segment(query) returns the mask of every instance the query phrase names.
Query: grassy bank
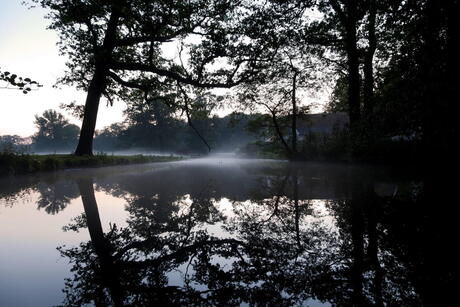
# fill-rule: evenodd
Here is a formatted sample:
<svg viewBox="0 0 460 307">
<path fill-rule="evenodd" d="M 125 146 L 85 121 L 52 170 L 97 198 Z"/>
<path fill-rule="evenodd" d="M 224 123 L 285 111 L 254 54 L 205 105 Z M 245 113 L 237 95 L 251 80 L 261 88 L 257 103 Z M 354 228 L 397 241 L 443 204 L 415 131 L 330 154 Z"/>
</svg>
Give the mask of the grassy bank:
<svg viewBox="0 0 460 307">
<path fill-rule="evenodd" d="M 50 171 L 70 168 L 93 167 L 97 167 L 118 165 L 135 164 L 155 162 L 164 162 L 181 160 L 181 157 L 165 156 L 153 156 L 145 155 L 121 156 L 105 155 L 83 156 L 78 156 L 61 154 L 51 155 L 36 155 L 4 153 L 0 153 L 0 175 L 17 174 L 32 173 L 42 171 Z"/>
</svg>

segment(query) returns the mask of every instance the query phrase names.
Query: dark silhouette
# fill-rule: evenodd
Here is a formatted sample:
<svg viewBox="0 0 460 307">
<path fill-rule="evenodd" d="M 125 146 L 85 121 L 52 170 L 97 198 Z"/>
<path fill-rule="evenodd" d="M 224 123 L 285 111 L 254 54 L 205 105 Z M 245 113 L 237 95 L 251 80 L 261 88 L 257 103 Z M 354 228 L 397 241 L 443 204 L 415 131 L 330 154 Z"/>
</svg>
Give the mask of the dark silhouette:
<svg viewBox="0 0 460 307">
<path fill-rule="evenodd" d="M 308 106 L 300 99 L 307 93 L 316 93 L 328 84 L 336 83 L 332 109 L 348 112 L 349 128 L 341 138 L 342 156 L 349 160 L 404 162 L 418 160 L 427 163 L 432 155 L 450 156 L 458 129 L 454 126 L 456 72 L 460 61 L 456 58 L 459 22 L 452 14 L 458 7 L 458 0 L 450 0 L 439 3 L 433 0 L 384 2 L 372 0 L 275 1 L 245 3 L 201 0 L 191 4 L 187 1 L 163 2 L 156 5 L 144 0 L 88 3 L 84 1 L 33 0 L 50 10 L 51 27 L 61 34 L 61 51 L 69 56 L 69 72 L 59 81 L 88 90 L 85 106 L 70 104 L 66 106 L 83 115 L 82 129 L 75 155 L 91 155 L 99 102 L 103 95 L 111 105 L 116 100 L 139 104 L 162 104 L 182 113 L 193 130 L 209 151 L 213 146 L 195 122 L 192 105 L 212 88 L 231 88 L 250 111 L 257 112 L 255 105 L 266 106 L 280 145 L 291 160 L 310 158 L 309 143 L 298 138 L 298 119 Z M 161 50 L 165 43 L 176 43 L 178 54 L 173 60 Z M 216 97 L 205 102 L 207 107 L 218 104 L 220 99 Z M 283 122 L 289 118 L 290 122 L 288 133 Z M 189 44 L 188 38 L 200 37 Z M 264 87 L 268 87 L 268 95 L 263 95 Z"/>
<path fill-rule="evenodd" d="M 100 98 L 103 94 L 112 103 L 114 94 L 127 99 L 136 97 L 136 91 L 144 93 L 143 97 L 158 96 L 158 92 L 168 94 L 162 90 L 163 83 L 173 86 L 176 82 L 202 88 L 231 87 L 247 79 L 251 69 L 245 69 L 246 65 L 256 66 L 263 50 L 248 57 L 246 53 L 239 53 L 229 45 L 225 47 L 222 33 L 226 31 L 239 31 L 237 26 L 226 21 L 242 18 L 236 10 L 238 6 L 227 1 L 204 1 L 197 3 L 190 3 L 186 1 L 164 2 L 154 5 L 149 1 L 117 1 L 109 4 L 104 2 L 95 5 L 80 1 L 70 3 L 66 1 L 35 0 L 44 7 L 52 10 L 53 14 L 49 15 L 52 21 L 51 27 L 59 31 L 61 35 L 61 51 L 70 56 L 68 67 L 74 67 L 62 81 L 66 83 L 76 84 L 88 90 L 79 142 L 75 155 L 91 155 L 96 122 Z M 178 40 L 190 34 L 199 34 L 203 41 L 190 49 L 193 61 L 187 65 L 181 57 L 181 67 L 166 58 L 160 48 L 163 43 Z M 229 68 L 212 71 L 209 67 L 216 59 L 223 57 L 231 58 L 234 63 Z M 127 72 L 137 75 L 128 80 L 124 78 Z M 214 48 L 213 44 L 221 44 L 220 48 Z M 125 89 L 134 89 L 133 95 Z M 146 77 L 147 73 L 151 75 L 150 79 Z M 182 43 L 182 48 L 188 46 Z M 171 91 L 167 86 L 166 91 Z"/>
<path fill-rule="evenodd" d="M 4 71 L 0 70 L 0 81 L 4 82 L 6 86 L 1 86 L 0 88 L 4 89 L 7 88 L 11 88 L 21 90 L 23 94 L 27 94 L 34 89 L 38 89 L 38 88 L 43 86 L 36 81 L 34 81 L 27 77 L 21 77 L 14 73 L 12 73 L 8 71 Z M 11 86 L 13 87 L 8 87 Z"/>
<path fill-rule="evenodd" d="M 78 138 L 79 130 L 78 126 L 71 124 L 62 114 L 50 109 L 43 112 L 41 116 L 35 115 L 35 124 L 38 129 L 37 133 L 33 135 L 33 142 L 32 146 L 34 151 L 61 150 L 70 150 L 76 143 Z"/>
</svg>

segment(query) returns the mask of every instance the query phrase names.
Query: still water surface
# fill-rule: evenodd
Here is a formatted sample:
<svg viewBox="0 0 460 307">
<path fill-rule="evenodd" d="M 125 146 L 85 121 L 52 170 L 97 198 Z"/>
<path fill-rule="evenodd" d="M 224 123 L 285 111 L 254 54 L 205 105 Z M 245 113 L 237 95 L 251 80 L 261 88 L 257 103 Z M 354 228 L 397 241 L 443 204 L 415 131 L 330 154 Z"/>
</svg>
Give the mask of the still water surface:
<svg viewBox="0 0 460 307">
<path fill-rule="evenodd" d="M 0 179 L 0 306 L 120 306 L 209 305 L 221 306 L 260 305 L 287 306 L 350 306 L 387 305 L 404 306 L 435 305 L 441 294 L 438 290 L 451 282 L 449 272 L 444 272 L 430 251 L 445 242 L 426 234 L 426 215 L 413 214 L 423 210 L 420 196 L 424 187 L 422 180 L 386 168 L 312 163 L 289 163 L 281 161 L 233 159 L 227 156 L 176 162 L 80 170 L 72 170 Z"/>
</svg>

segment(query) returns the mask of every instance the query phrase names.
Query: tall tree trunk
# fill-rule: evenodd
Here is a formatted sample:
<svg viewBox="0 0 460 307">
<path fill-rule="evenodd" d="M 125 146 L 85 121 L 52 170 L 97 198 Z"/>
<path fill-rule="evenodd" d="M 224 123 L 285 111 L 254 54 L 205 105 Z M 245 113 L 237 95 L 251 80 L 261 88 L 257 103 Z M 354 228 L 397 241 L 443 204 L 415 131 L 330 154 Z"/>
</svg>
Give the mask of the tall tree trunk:
<svg viewBox="0 0 460 307">
<path fill-rule="evenodd" d="M 103 44 L 100 50 L 96 52 L 95 57 L 96 61 L 94 74 L 89 86 L 85 104 L 83 121 L 78 144 L 74 154 L 79 156 L 86 155 L 92 155 L 93 140 L 97 118 L 98 109 L 101 96 L 105 90 L 108 72 L 109 71 L 107 63 L 110 59 L 114 48 L 114 41 L 116 38 L 116 30 L 120 16 L 119 9 L 113 4 L 112 12 L 106 30 Z"/>
<path fill-rule="evenodd" d="M 100 100 L 102 94 L 105 89 L 106 78 L 106 74 L 107 70 L 101 66 L 97 66 L 92 80 L 89 87 L 85 104 L 83 121 L 78 144 L 74 154 L 79 156 L 86 155 L 92 155 L 93 140 L 97 118 L 98 109 Z"/>
<path fill-rule="evenodd" d="M 295 155 L 297 154 L 297 115 L 296 94 L 296 86 L 297 76 L 297 72 L 294 68 L 294 73 L 292 81 L 292 124 L 291 128 L 292 138 L 292 144 L 291 146 L 292 150 L 292 154 Z"/>
<path fill-rule="evenodd" d="M 348 75 L 348 94 L 347 92 L 348 99 L 350 123 L 353 128 L 360 120 L 360 86 L 359 63 L 359 56 L 357 46 L 357 6 L 356 1 L 349 1 L 347 8 L 348 17 L 346 23 L 346 33 L 345 40 L 347 57 Z"/>
<path fill-rule="evenodd" d="M 361 118 L 360 105 L 360 85 L 359 62 L 359 57 L 357 45 L 357 4 L 355 0 L 350 0 L 346 7 L 347 16 L 345 24 L 345 44 L 347 56 L 347 64 L 348 92 L 347 92 L 350 126 L 352 155 L 356 157 L 357 151 L 357 147 L 359 132 L 358 134 L 359 123 Z"/>
<path fill-rule="evenodd" d="M 364 60 L 364 83 L 363 88 L 364 92 L 363 95 L 364 115 L 366 118 L 366 120 L 370 120 L 371 115 L 373 111 L 374 85 L 373 62 L 374 56 L 376 49 L 376 35 L 375 31 L 376 15 L 377 12 L 375 0 L 369 0 L 369 11 L 367 29 L 368 43 L 368 47 L 365 53 Z"/>
</svg>

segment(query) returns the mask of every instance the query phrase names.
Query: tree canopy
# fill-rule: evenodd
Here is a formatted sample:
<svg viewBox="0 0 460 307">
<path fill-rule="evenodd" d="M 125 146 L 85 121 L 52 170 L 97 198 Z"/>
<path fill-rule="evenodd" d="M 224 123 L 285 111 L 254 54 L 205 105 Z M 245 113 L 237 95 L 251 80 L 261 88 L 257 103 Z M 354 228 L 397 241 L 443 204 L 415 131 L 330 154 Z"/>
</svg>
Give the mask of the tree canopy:
<svg viewBox="0 0 460 307">
<path fill-rule="evenodd" d="M 341 0 L 301 1 L 229 1 L 225 0 L 161 1 L 92 0 L 88 1 L 32 0 L 50 11 L 51 28 L 60 34 L 60 52 L 68 57 L 67 72 L 59 81 L 88 91 L 85 107 L 72 105 L 84 116 L 77 154 L 92 154 L 92 144 L 100 99 L 103 95 L 111 105 L 116 99 L 147 105 L 161 103 L 183 113 L 189 119 L 193 100 L 198 99 L 210 88 L 232 88 L 243 97 L 243 104 L 267 105 L 277 100 L 272 98 L 280 95 L 286 96 L 280 110 L 292 118 L 290 151 L 296 151 L 296 116 L 298 108 L 307 107 L 307 103 L 298 98 L 302 86 L 308 85 L 313 89 L 335 87 L 329 110 L 347 111 L 350 121 L 349 130 L 351 155 L 363 155 L 363 149 L 373 147 L 377 141 L 396 133 L 412 135 L 422 132 L 427 144 L 444 138 L 440 131 L 455 131 L 436 119 L 452 113 L 455 72 L 459 60 L 452 56 L 457 49 L 458 23 L 450 13 L 458 9 L 458 1 L 451 0 L 438 3 L 434 0 L 412 1 Z M 396 114 L 410 114 L 410 120 L 395 120 Z M 254 99 L 264 93 L 263 88 L 268 88 L 267 94 L 255 104 Z M 286 95 L 290 91 L 290 104 Z"/>
</svg>

